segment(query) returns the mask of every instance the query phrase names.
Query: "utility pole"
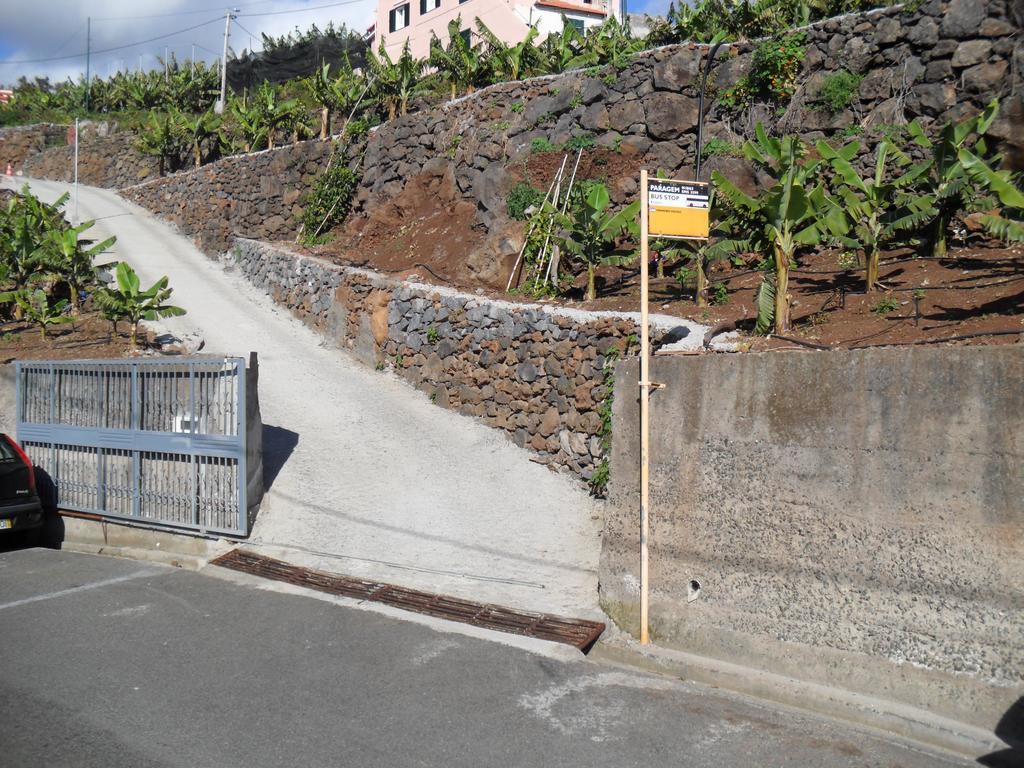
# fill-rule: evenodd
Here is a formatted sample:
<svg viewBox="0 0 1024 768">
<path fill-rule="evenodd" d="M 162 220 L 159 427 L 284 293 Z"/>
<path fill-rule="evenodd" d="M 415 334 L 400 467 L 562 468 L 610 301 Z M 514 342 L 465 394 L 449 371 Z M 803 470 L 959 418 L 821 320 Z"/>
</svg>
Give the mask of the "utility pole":
<svg viewBox="0 0 1024 768">
<path fill-rule="evenodd" d="M 91 17 L 87 17 L 87 40 L 86 63 L 86 72 L 85 109 L 88 113 L 90 106 L 90 96 L 91 84 L 90 80 L 91 76 L 90 69 L 91 30 Z"/>
<path fill-rule="evenodd" d="M 168 46 L 165 46 L 164 66 L 165 70 L 165 82 L 169 82 L 169 50 Z"/>
<path fill-rule="evenodd" d="M 194 79 L 195 71 L 195 44 L 191 44 L 191 79 L 195 80 Z"/>
<path fill-rule="evenodd" d="M 239 13 L 241 9 L 235 8 L 233 9 L 228 9 L 225 14 L 225 27 L 223 43 L 223 48 L 221 60 L 221 81 L 220 98 L 216 104 L 214 110 L 216 114 L 223 114 L 226 104 L 226 60 L 230 30 L 230 23 L 233 17 L 233 13 Z"/>
</svg>

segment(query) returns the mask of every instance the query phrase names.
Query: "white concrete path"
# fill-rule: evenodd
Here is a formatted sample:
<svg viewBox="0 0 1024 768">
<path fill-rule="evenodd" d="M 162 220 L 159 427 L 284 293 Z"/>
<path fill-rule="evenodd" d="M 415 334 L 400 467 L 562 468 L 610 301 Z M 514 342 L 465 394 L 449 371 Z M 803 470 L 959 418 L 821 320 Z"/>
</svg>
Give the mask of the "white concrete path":
<svg viewBox="0 0 1024 768">
<path fill-rule="evenodd" d="M 252 538 L 263 552 L 312 567 L 526 609 L 584 616 L 597 614 L 597 565 L 600 541 L 599 507 L 578 483 L 533 462 L 495 430 L 432 405 L 425 396 L 395 378 L 370 370 L 340 352 L 322 347 L 320 338 L 234 274 L 204 256 L 185 238 L 112 191 L 81 186 L 78 207 L 80 218 L 98 220 L 92 234 L 117 235 L 114 257 L 131 262 L 147 285 L 168 274 L 176 303 L 186 308 L 188 315 L 161 323 L 179 336 L 198 332 L 205 340 L 204 353 L 245 356 L 254 349 L 260 358 L 260 394 L 268 467 L 283 461 L 264 502 Z M 56 182 L 30 181 L 34 193 L 51 200 L 70 187 Z"/>
</svg>

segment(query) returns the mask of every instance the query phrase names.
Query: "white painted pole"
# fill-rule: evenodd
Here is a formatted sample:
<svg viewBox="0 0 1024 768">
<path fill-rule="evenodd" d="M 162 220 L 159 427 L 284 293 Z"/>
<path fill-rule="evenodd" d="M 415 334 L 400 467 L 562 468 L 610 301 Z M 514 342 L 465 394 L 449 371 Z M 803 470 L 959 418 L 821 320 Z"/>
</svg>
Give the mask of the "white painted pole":
<svg viewBox="0 0 1024 768">
<path fill-rule="evenodd" d="M 79 154 L 79 119 L 75 118 L 75 125 L 74 163 L 74 213 L 73 215 L 75 227 L 79 224 L 78 204 L 79 194 L 78 186 Z"/>
<path fill-rule="evenodd" d="M 640 369 L 641 453 L 640 482 L 640 556 L 640 644 L 649 645 L 649 553 L 648 548 L 649 526 L 649 399 L 651 390 L 648 291 L 649 270 L 648 265 L 649 234 L 648 223 L 648 177 L 646 169 L 642 169 L 640 181 L 641 207 L 640 301 L 641 349 Z"/>
</svg>

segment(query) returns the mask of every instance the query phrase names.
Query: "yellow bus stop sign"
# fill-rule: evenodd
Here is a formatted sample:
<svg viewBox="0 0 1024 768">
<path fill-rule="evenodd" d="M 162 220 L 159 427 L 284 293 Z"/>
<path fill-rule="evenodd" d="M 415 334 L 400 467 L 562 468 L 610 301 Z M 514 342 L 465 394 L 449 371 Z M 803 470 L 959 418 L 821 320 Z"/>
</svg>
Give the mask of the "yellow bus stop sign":
<svg viewBox="0 0 1024 768">
<path fill-rule="evenodd" d="M 709 184 L 704 182 L 657 179 L 649 179 L 647 189 L 649 217 L 648 222 L 650 237 L 662 236 L 667 237 L 703 239 L 709 238 Z"/>
</svg>

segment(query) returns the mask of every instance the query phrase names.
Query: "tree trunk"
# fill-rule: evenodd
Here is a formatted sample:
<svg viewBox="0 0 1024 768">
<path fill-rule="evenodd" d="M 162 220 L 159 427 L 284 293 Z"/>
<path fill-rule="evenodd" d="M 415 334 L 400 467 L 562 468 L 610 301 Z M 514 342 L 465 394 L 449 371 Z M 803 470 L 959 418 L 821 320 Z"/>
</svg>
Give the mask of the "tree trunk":
<svg viewBox="0 0 1024 768">
<path fill-rule="evenodd" d="M 586 296 L 586 301 L 594 301 L 596 298 L 596 291 L 595 270 L 593 264 L 588 264 L 588 276 Z"/>
<path fill-rule="evenodd" d="M 707 307 L 707 281 L 702 258 L 699 256 L 695 259 L 696 275 L 696 305 L 699 307 Z"/>
<path fill-rule="evenodd" d="M 202 163 L 202 156 L 201 145 L 200 141 L 196 139 L 193 145 L 193 149 L 195 168 L 201 167 Z"/>
<path fill-rule="evenodd" d="M 937 258 L 945 258 L 948 252 L 947 245 L 948 216 L 940 214 L 935 223 L 935 230 L 933 238 L 933 256 Z"/>
<path fill-rule="evenodd" d="M 162 177 L 164 175 L 165 167 L 165 158 L 163 154 L 160 154 L 158 158 L 158 175 Z"/>
<path fill-rule="evenodd" d="M 664 265 L 664 260 L 663 256 L 659 253 L 656 265 L 656 278 L 661 279 L 665 278 Z"/>
<path fill-rule="evenodd" d="M 274 147 L 275 131 L 274 129 L 269 129 L 267 133 L 267 140 L 268 144 L 267 149 L 271 151 Z"/>
<path fill-rule="evenodd" d="M 394 120 L 396 116 L 397 108 L 397 104 L 394 100 L 390 100 L 387 105 L 388 115 L 388 120 Z"/>
<path fill-rule="evenodd" d="M 72 313 L 76 315 L 79 314 L 79 292 L 76 286 L 69 282 L 70 304 Z"/>
<path fill-rule="evenodd" d="M 552 287 L 553 286 L 557 295 L 558 292 L 559 280 L 560 253 L 560 249 L 557 245 L 553 247 L 550 269 Z"/>
<path fill-rule="evenodd" d="M 451 100 L 454 101 L 457 97 L 457 87 L 456 85 L 453 81 L 451 84 Z"/>
<path fill-rule="evenodd" d="M 331 111 L 329 107 L 323 106 L 321 113 L 321 118 L 320 139 L 325 140 L 329 138 L 330 134 Z"/>
<path fill-rule="evenodd" d="M 137 341 L 139 321 L 132 321 L 130 333 L 130 341 L 133 348 L 138 346 Z"/>
<path fill-rule="evenodd" d="M 790 329 L 790 303 L 788 293 L 788 283 L 790 264 L 789 257 L 777 244 L 775 250 L 775 255 L 777 279 L 775 303 L 775 334 L 787 333 Z"/>
<path fill-rule="evenodd" d="M 867 266 L 866 273 L 866 288 L 867 292 L 873 292 L 876 288 L 878 280 L 879 262 L 879 251 L 877 246 L 866 253 Z"/>
</svg>

